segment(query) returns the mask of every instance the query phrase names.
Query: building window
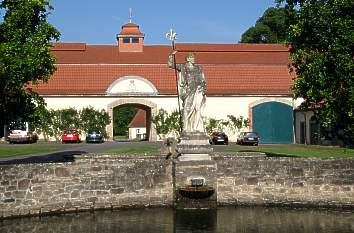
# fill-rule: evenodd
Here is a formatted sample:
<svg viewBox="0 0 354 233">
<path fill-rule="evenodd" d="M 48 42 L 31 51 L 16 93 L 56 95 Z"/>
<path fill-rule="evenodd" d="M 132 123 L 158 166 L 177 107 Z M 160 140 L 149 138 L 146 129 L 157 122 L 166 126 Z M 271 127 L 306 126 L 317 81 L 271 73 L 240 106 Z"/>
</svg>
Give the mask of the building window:
<svg viewBox="0 0 354 233">
<path fill-rule="evenodd" d="M 123 43 L 130 43 L 130 37 L 124 37 L 123 39 Z"/>
<path fill-rule="evenodd" d="M 139 43 L 139 38 L 137 37 L 133 37 L 132 39 L 132 43 Z"/>
</svg>

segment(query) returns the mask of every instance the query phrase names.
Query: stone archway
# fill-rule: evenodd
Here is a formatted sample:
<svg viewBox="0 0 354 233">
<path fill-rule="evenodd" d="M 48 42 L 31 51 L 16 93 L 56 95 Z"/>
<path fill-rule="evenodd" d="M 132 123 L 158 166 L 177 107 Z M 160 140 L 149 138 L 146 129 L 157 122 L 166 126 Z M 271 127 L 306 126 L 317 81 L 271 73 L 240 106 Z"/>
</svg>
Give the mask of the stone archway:
<svg viewBox="0 0 354 233">
<path fill-rule="evenodd" d="M 249 108 L 253 108 L 255 106 L 263 103 L 272 102 L 277 102 L 285 104 L 291 106 L 293 106 L 293 103 L 291 101 L 284 99 L 280 98 L 276 98 L 275 97 L 271 98 L 264 98 L 253 102 L 249 104 Z"/>
<path fill-rule="evenodd" d="M 157 135 L 156 130 L 152 122 L 152 120 L 157 114 L 157 105 L 154 103 L 148 100 L 135 98 L 128 98 L 124 99 L 121 99 L 114 101 L 109 104 L 108 105 L 108 113 L 111 119 L 110 123 L 107 127 L 107 132 L 110 139 L 113 140 L 113 108 L 125 105 L 135 106 L 144 110 L 147 112 L 147 131 L 149 135 L 148 138 L 149 141 L 157 141 Z"/>
</svg>

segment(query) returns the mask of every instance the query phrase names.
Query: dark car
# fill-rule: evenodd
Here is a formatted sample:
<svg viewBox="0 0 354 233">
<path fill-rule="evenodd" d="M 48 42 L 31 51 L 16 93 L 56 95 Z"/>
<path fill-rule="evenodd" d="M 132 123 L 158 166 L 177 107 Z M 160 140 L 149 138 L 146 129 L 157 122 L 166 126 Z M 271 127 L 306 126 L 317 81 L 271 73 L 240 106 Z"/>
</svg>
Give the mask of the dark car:
<svg viewBox="0 0 354 233">
<path fill-rule="evenodd" d="M 95 143 L 93 142 L 103 143 L 103 136 L 101 132 L 97 130 L 88 130 L 86 137 L 86 142 L 89 143 Z"/>
<path fill-rule="evenodd" d="M 79 143 L 80 141 L 80 135 L 78 131 L 73 129 L 68 129 L 66 130 L 65 130 L 61 137 L 62 139 L 62 143 L 73 142 Z"/>
<path fill-rule="evenodd" d="M 237 140 L 237 143 L 241 145 L 253 145 L 257 146 L 259 143 L 260 139 L 259 135 L 255 132 L 242 132 Z"/>
<path fill-rule="evenodd" d="M 229 140 L 228 141 L 228 137 L 225 133 L 221 132 L 216 132 L 212 133 L 210 140 L 209 139 L 210 144 L 222 144 L 227 145 Z"/>
</svg>

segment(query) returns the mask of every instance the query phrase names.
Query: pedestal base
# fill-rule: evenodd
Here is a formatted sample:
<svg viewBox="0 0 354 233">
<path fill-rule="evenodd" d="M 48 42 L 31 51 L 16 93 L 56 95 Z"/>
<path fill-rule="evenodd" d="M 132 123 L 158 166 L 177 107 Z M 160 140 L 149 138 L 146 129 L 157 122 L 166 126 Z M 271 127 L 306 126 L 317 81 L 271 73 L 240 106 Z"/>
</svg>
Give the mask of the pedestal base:
<svg viewBox="0 0 354 233">
<path fill-rule="evenodd" d="M 210 144 L 208 136 L 204 133 L 196 132 L 193 133 L 189 132 L 184 132 L 181 137 L 181 140 L 179 144 L 177 144 L 176 148 L 179 154 L 180 153 L 183 157 L 184 155 L 199 154 L 209 154 L 213 153 L 213 149 Z"/>
<path fill-rule="evenodd" d="M 181 161 L 174 161 L 175 170 L 175 188 L 174 192 L 175 196 L 175 200 L 174 204 L 176 209 L 213 209 L 217 207 L 217 178 L 216 180 L 217 165 L 214 160 L 195 160 Z M 202 186 L 194 187 L 192 185 L 194 179 L 200 180 L 204 180 L 204 181 Z M 208 192 L 208 195 L 204 195 L 203 191 Z M 185 192 L 192 192 L 188 193 Z"/>
<path fill-rule="evenodd" d="M 207 160 L 211 160 L 211 156 L 208 154 L 183 154 L 177 159 L 180 161 L 194 161 Z"/>
<path fill-rule="evenodd" d="M 217 164 L 211 157 L 213 150 L 209 142 L 209 138 L 205 133 L 197 132 L 184 132 L 181 137 L 181 141 L 177 146 L 177 150 L 180 155 L 174 162 L 174 173 L 175 187 L 174 192 L 175 196 L 175 200 L 174 204 L 176 209 L 215 209 L 217 206 L 217 178 L 216 180 Z M 192 186 L 195 181 L 202 182 L 196 186 Z"/>
</svg>

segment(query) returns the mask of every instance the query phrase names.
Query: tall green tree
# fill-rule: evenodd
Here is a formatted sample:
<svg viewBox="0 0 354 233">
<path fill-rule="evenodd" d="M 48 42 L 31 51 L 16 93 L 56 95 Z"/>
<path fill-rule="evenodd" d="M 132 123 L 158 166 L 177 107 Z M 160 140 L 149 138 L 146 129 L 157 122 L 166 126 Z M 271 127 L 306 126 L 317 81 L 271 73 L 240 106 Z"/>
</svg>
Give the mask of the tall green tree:
<svg viewBox="0 0 354 233">
<path fill-rule="evenodd" d="M 285 8 L 278 8 L 272 7 L 267 9 L 264 13 L 256 22 L 256 24 L 243 33 L 241 37 L 241 43 L 280 43 L 285 41 L 286 36 L 285 13 Z"/>
<path fill-rule="evenodd" d="M 38 105 L 43 104 L 42 98 L 36 93 L 27 88 L 29 83 L 35 84 L 39 81 L 46 82 L 55 70 L 55 58 L 50 54 L 51 46 L 50 42 L 59 39 L 59 32 L 51 25 L 47 21 L 49 11 L 52 9 L 47 0 L 4 0 L 0 2 L 0 11 L 4 13 L 3 21 L 0 24 L 0 117 L 0 125 L 7 124 L 14 121 L 28 121 Z"/>
<path fill-rule="evenodd" d="M 310 109 L 315 111 L 317 117 L 324 128 L 331 129 L 326 131 L 328 136 L 337 139 L 341 142 L 353 145 L 354 141 L 354 39 L 354 0 L 275 0 L 279 3 L 285 4 L 286 14 L 287 12 L 288 42 L 290 47 L 292 67 L 292 71 L 296 73 L 293 87 L 295 98 L 302 98 L 305 100 L 301 106 L 305 109 Z"/>
<path fill-rule="evenodd" d="M 122 107 L 118 107 L 113 109 L 113 128 L 114 136 L 120 135 L 121 136 L 127 136 L 128 134 L 128 126 L 131 121 L 137 112 L 138 109 L 134 108 L 136 107 L 128 106 L 124 106 Z"/>
</svg>

